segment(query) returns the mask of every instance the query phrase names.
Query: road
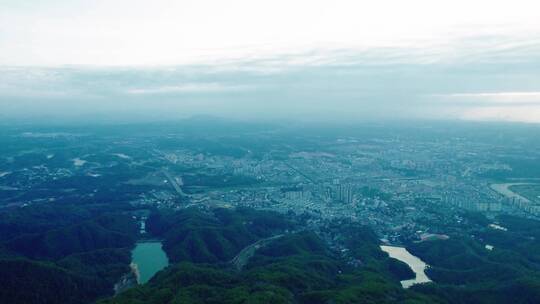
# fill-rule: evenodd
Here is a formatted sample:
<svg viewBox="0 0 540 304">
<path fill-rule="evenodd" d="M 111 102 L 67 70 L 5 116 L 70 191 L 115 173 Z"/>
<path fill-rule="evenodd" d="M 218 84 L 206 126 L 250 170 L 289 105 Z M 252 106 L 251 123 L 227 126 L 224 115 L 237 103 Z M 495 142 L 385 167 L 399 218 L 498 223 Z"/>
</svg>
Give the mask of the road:
<svg viewBox="0 0 540 304">
<path fill-rule="evenodd" d="M 231 261 L 231 262 L 239 272 L 242 269 L 259 248 L 263 247 L 274 240 L 279 238 L 283 236 L 283 234 L 279 234 L 268 238 L 262 239 L 252 244 L 247 246 L 238 253 Z"/>
<path fill-rule="evenodd" d="M 182 197 L 183 197 L 187 196 L 182 190 L 181 188 L 176 181 L 170 174 L 169 172 L 164 169 L 162 171 L 165 176 L 169 181 L 169 182 L 174 188 L 177 193 Z"/>
</svg>

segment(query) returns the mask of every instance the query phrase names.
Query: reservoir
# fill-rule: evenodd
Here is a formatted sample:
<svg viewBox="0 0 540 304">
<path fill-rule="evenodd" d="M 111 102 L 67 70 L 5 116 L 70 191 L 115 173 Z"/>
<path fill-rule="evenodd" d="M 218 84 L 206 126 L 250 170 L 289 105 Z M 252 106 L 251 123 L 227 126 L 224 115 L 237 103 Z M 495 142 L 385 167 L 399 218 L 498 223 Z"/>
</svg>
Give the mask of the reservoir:
<svg viewBox="0 0 540 304">
<path fill-rule="evenodd" d="M 149 281 L 154 275 L 157 272 L 168 266 L 169 262 L 167 257 L 162 248 L 162 243 L 159 241 L 142 241 L 137 243 L 132 252 L 132 265 L 135 267 L 137 275 L 137 281 L 139 284 L 143 284 Z"/>
<path fill-rule="evenodd" d="M 414 284 L 432 282 L 425 273 L 425 270 L 427 266 L 424 262 L 417 257 L 409 253 L 406 248 L 393 246 L 380 246 L 381 249 L 389 254 L 390 257 L 401 261 L 405 263 L 412 269 L 416 276 L 414 279 L 406 280 L 401 281 L 403 288 L 408 288 Z"/>
</svg>

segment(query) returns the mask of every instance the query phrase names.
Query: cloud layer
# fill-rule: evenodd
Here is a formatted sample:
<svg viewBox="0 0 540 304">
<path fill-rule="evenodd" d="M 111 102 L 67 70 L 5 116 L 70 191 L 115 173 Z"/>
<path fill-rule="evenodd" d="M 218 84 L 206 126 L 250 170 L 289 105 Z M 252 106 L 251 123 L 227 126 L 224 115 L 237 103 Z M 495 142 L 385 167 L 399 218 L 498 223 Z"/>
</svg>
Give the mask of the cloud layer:
<svg viewBox="0 0 540 304">
<path fill-rule="evenodd" d="M 424 0 L 400 1 L 289 1 L 279 0 L 261 4 L 246 0 L 234 0 L 225 2 L 156 0 L 151 3 L 142 0 L 94 1 L 0 1 L 0 119 L 12 119 L 106 117 L 110 119 L 169 119 L 199 114 L 261 119 L 328 120 L 353 120 L 398 118 L 502 120 L 540 122 L 540 20 L 537 15 L 540 7 L 535 1 L 460 0 L 444 3 Z"/>
<path fill-rule="evenodd" d="M 402 118 L 442 119 L 468 119 L 540 122 L 540 44 L 519 45 L 512 37 L 491 37 L 473 37 L 469 42 L 462 40 L 453 50 L 437 47 L 419 49 L 403 48 L 316 50 L 305 52 L 208 64 L 150 67 L 5 67 L 0 70 L 0 103 L 5 109 L 4 116 L 25 117 L 40 115 L 64 117 L 75 116 L 140 117 L 169 119 L 199 114 L 206 114 L 246 118 L 314 120 L 349 120 Z"/>
</svg>

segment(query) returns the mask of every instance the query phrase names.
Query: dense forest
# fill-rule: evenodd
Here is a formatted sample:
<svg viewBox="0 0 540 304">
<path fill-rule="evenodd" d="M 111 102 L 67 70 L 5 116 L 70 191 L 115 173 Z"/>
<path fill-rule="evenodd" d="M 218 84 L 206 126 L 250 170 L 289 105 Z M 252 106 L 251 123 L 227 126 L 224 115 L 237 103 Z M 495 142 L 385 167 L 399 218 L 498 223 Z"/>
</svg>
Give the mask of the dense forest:
<svg viewBox="0 0 540 304">
<path fill-rule="evenodd" d="M 135 288 L 102 303 L 391 303 L 408 301 L 412 303 L 435 303 L 436 298 L 405 290 L 399 285 L 399 275 L 391 272 L 390 260 L 380 252 L 372 251 L 374 243 L 359 244 L 356 249 L 374 256 L 366 256 L 366 266 L 353 268 L 331 252 L 320 238 L 312 232 L 303 231 L 288 234 L 259 249 L 240 272 L 227 263 L 203 263 L 181 262 L 161 272 L 146 285 Z"/>
<path fill-rule="evenodd" d="M 412 242 L 406 247 L 432 266 L 426 270 L 435 283 L 416 285 L 409 289 L 403 289 L 398 281 L 415 277 L 409 267 L 380 251 L 378 238 L 368 227 L 345 221 L 328 222 L 323 231 L 311 231 L 302 224 L 284 216 L 246 209 L 218 209 L 207 211 L 189 209 L 181 212 L 169 213 L 154 213 L 151 218 L 153 231 L 164 238 L 166 252 L 176 263 L 157 274 L 148 284 L 134 288 L 102 303 L 469 303 L 538 303 L 540 286 L 537 251 L 527 249 L 537 246 L 540 222 L 501 216 L 497 221 L 513 232 L 509 235 L 498 230 L 480 229 L 468 238 L 453 236 L 448 240 L 425 242 Z M 242 268 L 234 267 L 231 258 L 247 244 L 273 234 L 281 236 L 258 248 Z M 330 247 L 327 241 L 327 236 L 344 244 L 348 250 L 347 257 Z M 468 214 L 472 226 L 483 227 L 490 222 L 479 214 Z M 486 250 L 484 243 L 494 244 L 496 249 Z M 351 263 L 351 257 L 358 263 Z"/>
<path fill-rule="evenodd" d="M 457 303 L 538 303 L 540 296 L 540 225 L 538 221 L 506 216 L 497 217 L 497 222 L 506 229 L 480 229 L 490 222 L 479 214 L 470 214 L 468 220 L 473 228 L 469 236 L 451 234 L 450 239 L 406 244 L 409 251 L 430 265 L 426 272 L 434 282 L 403 289 L 399 281 L 412 278 L 414 274 L 406 264 L 390 258 L 379 247 L 380 241 L 370 228 L 347 220 L 335 220 L 313 229 L 308 225 L 309 217 L 288 215 L 245 208 L 212 208 L 194 207 L 175 211 L 151 209 L 147 221 L 149 236 L 163 240 L 163 247 L 172 264 L 155 275 L 148 283 L 134 287 L 114 297 L 113 285 L 130 270 L 131 248 L 140 237 L 134 215 L 138 211 L 131 206 L 119 204 L 112 208 L 101 208 L 97 205 L 66 205 L 54 212 L 48 203 L 36 208 L 21 208 L 0 212 L 0 282 L 4 287 L 0 292 L 0 303 L 91 303 L 97 301 L 103 304 L 122 303 Z M 346 250 L 335 249 L 339 242 Z M 490 250 L 485 249 L 487 244 L 494 247 Z"/>
<path fill-rule="evenodd" d="M 429 264 L 428 275 L 438 284 L 420 285 L 412 288 L 428 294 L 437 295 L 451 303 L 538 303 L 540 296 L 540 222 L 533 220 L 504 215 L 500 215 L 497 219 L 503 229 L 480 229 L 472 232 L 470 236 L 455 236 L 448 240 L 419 243 L 410 243 L 407 248 L 413 253 Z M 479 215 L 476 219 L 483 227 L 487 220 Z M 485 245 L 494 246 L 489 251 Z"/>
<path fill-rule="evenodd" d="M 55 206 L 48 204 L 36 204 L 30 208 L 0 209 L 0 281 L 4 287 L 0 292 L 0 303 L 90 303 L 99 298 L 113 295 L 113 287 L 122 275 L 129 271 L 131 256 L 130 251 L 139 236 L 138 226 L 131 214 L 131 207 L 124 205 L 74 204 Z"/>
<path fill-rule="evenodd" d="M 357 257 L 358 264 L 353 264 L 334 250 L 316 233 L 305 228 L 301 221 L 280 214 L 244 208 L 232 209 L 216 209 L 210 210 L 188 209 L 177 212 L 161 212 L 152 214 L 148 221 L 150 231 L 164 239 L 164 248 L 175 264 L 160 272 L 148 283 L 130 290 L 102 303 L 391 303 L 407 301 L 421 303 L 435 303 L 437 298 L 402 289 L 399 281 L 413 277 L 413 273 L 405 264 L 390 258 L 379 249 L 379 241 L 368 227 L 351 223 L 331 223 L 322 234 L 331 234 L 349 246 L 352 255 Z M 251 244 L 265 238 L 272 240 L 260 246 L 240 268 L 235 265 L 235 255 Z"/>
</svg>

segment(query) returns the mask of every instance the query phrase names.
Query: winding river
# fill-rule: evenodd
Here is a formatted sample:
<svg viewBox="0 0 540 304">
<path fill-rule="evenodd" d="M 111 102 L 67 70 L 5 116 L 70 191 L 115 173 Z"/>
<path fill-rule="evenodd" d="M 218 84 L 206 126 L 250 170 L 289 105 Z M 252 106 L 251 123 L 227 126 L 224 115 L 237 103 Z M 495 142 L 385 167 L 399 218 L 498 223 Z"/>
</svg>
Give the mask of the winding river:
<svg viewBox="0 0 540 304">
<path fill-rule="evenodd" d="M 517 199 L 530 204 L 530 200 L 517 193 L 513 192 L 510 188 L 511 186 L 526 185 L 534 185 L 534 183 L 501 183 L 499 184 L 492 184 L 491 183 L 490 188 L 502 195 L 510 199 Z"/>
</svg>

